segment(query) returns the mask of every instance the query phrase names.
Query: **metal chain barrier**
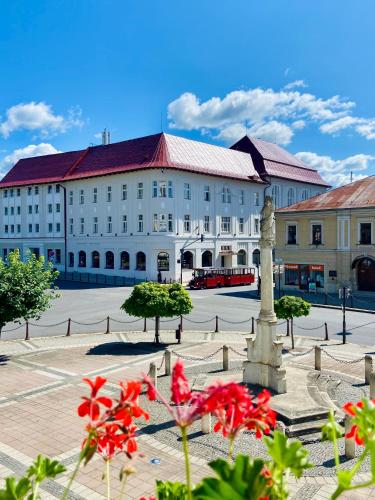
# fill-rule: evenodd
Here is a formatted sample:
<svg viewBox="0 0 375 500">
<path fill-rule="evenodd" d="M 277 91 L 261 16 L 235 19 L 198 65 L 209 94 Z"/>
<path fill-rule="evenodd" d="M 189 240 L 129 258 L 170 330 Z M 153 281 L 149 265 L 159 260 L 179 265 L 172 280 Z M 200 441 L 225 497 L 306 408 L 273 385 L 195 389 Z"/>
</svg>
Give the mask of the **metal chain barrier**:
<svg viewBox="0 0 375 500">
<path fill-rule="evenodd" d="M 373 322 L 368 322 L 368 323 L 356 326 L 352 328 L 347 328 L 347 332 L 348 331 L 352 332 L 351 331 L 359 328 L 367 326 L 375 323 L 375 321 L 371 321 Z"/>
<path fill-rule="evenodd" d="M 96 325 L 104 322 L 107 321 L 107 318 L 104 319 L 96 322 L 89 323 L 79 322 L 72 320 L 70 321 L 73 323 L 79 325 L 87 326 Z"/>
<path fill-rule="evenodd" d="M 281 326 L 287 323 L 287 320 L 277 323 L 277 326 Z"/>
<path fill-rule="evenodd" d="M 309 354 L 313 351 L 315 347 L 314 346 L 312 347 L 306 351 L 301 353 L 294 353 L 289 350 L 288 353 L 293 356 L 296 357 L 303 356 Z"/>
<path fill-rule="evenodd" d="M 202 358 L 197 357 L 189 355 L 183 355 L 175 351 L 171 351 L 173 354 L 182 359 L 184 359 L 188 361 L 205 361 L 212 358 L 219 352 L 224 348 L 221 347 L 209 355 L 206 356 Z"/>
<path fill-rule="evenodd" d="M 342 358 L 338 358 L 333 355 L 326 350 L 322 348 L 321 347 L 322 352 L 324 352 L 327 356 L 336 361 L 345 364 L 355 364 L 364 360 L 365 358 L 365 356 L 363 356 L 357 359 L 353 360 L 346 360 Z"/>
<path fill-rule="evenodd" d="M 115 322 L 125 324 L 129 324 L 134 323 L 143 319 L 144 318 L 138 318 L 134 320 L 124 321 L 115 319 L 115 318 L 110 317 L 110 320 Z"/>
<path fill-rule="evenodd" d="M 68 320 L 65 320 L 58 323 L 49 325 L 45 325 L 36 323 L 33 323 L 29 321 L 29 325 L 37 327 L 53 327 L 61 325 L 68 322 Z"/>
<path fill-rule="evenodd" d="M 20 325 L 14 328 L 5 330 L 1 330 L 1 333 L 11 332 L 17 330 L 22 327 L 25 326 L 25 322 L 24 324 L 20 324 Z"/>
<path fill-rule="evenodd" d="M 188 317 L 183 316 L 183 319 L 189 322 L 199 324 L 207 323 L 212 321 L 216 319 L 216 316 L 215 316 L 208 320 L 198 321 L 189 319 Z"/>
<path fill-rule="evenodd" d="M 296 324 L 294 324 L 294 327 L 296 327 L 302 330 L 310 331 L 319 329 L 325 326 L 325 323 L 323 323 L 323 324 L 317 327 L 310 328 L 302 327 Z"/>
<path fill-rule="evenodd" d="M 220 317 L 218 317 L 219 320 L 225 323 L 232 324 L 241 324 L 245 323 L 250 322 L 252 318 L 247 319 L 242 321 L 232 321 L 226 320 Z"/>
<path fill-rule="evenodd" d="M 230 350 L 234 353 L 240 356 L 247 357 L 247 353 L 242 353 L 239 351 L 230 346 L 229 345 L 229 350 Z"/>
<path fill-rule="evenodd" d="M 165 360 L 165 355 L 164 357 L 163 355 L 162 360 L 160 364 L 157 368 L 157 371 L 160 371 L 164 364 Z"/>
</svg>

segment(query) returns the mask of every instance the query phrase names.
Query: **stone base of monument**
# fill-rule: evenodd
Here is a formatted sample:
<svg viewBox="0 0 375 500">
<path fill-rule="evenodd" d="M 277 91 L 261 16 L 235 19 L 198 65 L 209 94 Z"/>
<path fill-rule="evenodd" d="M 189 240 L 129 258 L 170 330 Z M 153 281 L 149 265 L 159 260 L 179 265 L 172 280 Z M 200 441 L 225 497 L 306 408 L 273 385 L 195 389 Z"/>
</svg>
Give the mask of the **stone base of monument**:
<svg viewBox="0 0 375 500">
<path fill-rule="evenodd" d="M 286 369 L 283 367 L 277 367 L 257 362 L 249 361 L 245 361 L 243 364 L 243 380 L 246 384 L 247 380 L 253 385 L 258 385 L 269 389 L 279 394 L 283 394 L 287 392 L 287 388 Z"/>
</svg>

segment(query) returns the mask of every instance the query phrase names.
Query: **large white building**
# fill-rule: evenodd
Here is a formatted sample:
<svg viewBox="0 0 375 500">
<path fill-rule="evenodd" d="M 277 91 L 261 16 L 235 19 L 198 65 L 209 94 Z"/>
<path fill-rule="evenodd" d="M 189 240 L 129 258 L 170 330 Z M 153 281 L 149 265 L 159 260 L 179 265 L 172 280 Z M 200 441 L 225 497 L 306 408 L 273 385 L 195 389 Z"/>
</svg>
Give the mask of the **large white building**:
<svg viewBox="0 0 375 500">
<path fill-rule="evenodd" d="M 160 276 L 167 281 L 179 279 L 182 262 L 184 280 L 190 279 L 192 267 L 251 265 L 257 257 L 261 210 L 266 184 L 259 174 L 249 153 L 198 142 L 162 133 L 132 140 L 88 148 L 83 150 L 20 160 L 0 182 L 0 256 L 5 257 L 13 248 L 19 248 L 24 257 L 29 250 L 53 261 L 56 268 L 88 281 L 97 281 L 109 276 L 126 278 L 130 283 L 136 280 L 156 280 Z M 293 188 L 297 196 L 311 196 L 323 191 L 327 186 L 317 173 L 301 166 L 305 171 L 306 182 L 287 175 L 277 181 Z M 314 172 L 314 177 L 309 177 L 308 172 Z"/>
</svg>

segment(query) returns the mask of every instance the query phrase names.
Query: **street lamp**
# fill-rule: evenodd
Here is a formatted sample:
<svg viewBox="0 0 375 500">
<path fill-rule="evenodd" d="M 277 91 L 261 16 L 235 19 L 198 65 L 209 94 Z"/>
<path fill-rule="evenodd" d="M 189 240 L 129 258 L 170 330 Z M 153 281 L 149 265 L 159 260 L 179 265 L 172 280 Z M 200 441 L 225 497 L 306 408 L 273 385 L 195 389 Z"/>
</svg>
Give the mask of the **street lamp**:
<svg viewBox="0 0 375 500">
<path fill-rule="evenodd" d="M 204 235 L 202 234 L 192 241 L 188 243 L 184 242 L 186 243 L 180 248 L 180 283 L 182 286 L 183 278 L 183 255 L 186 248 L 200 240 L 202 243 L 204 240 Z"/>
<path fill-rule="evenodd" d="M 350 297 L 351 291 L 350 287 L 344 286 L 343 287 L 339 289 L 339 298 L 342 299 L 343 322 L 343 344 L 346 344 L 346 299 Z"/>
<path fill-rule="evenodd" d="M 63 184 L 57 183 L 56 186 L 58 186 L 63 189 L 64 195 L 64 265 L 65 281 L 67 278 L 67 202 L 66 204 L 67 198 L 67 193 L 66 188 Z"/>
<path fill-rule="evenodd" d="M 284 271 L 283 260 L 284 259 L 278 258 L 276 259 L 275 260 L 275 266 L 276 264 L 277 268 L 275 268 L 276 272 L 278 275 L 278 297 L 280 300 L 281 292 L 281 275 Z"/>
</svg>

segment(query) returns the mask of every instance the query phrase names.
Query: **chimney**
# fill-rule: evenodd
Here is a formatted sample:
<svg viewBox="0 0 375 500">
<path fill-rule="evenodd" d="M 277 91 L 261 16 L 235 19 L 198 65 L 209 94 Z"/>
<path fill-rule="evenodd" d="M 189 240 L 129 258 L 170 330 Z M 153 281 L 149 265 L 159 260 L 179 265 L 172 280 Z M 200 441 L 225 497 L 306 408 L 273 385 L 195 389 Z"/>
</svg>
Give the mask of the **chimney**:
<svg viewBox="0 0 375 500">
<path fill-rule="evenodd" d="M 103 132 L 102 133 L 102 145 L 106 145 L 110 144 L 110 132 L 105 128 Z"/>
</svg>

